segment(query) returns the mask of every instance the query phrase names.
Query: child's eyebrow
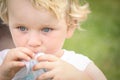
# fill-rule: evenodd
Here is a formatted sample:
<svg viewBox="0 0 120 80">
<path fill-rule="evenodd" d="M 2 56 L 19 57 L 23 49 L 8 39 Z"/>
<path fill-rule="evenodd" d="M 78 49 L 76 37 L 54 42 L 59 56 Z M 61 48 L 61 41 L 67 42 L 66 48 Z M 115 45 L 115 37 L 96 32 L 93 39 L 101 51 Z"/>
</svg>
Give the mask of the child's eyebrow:
<svg viewBox="0 0 120 80">
<path fill-rule="evenodd" d="M 56 28 L 56 25 L 50 25 L 44 24 L 46 25 L 42 25 L 40 26 L 41 30 L 43 28 Z"/>
<path fill-rule="evenodd" d="M 16 23 L 12 25 L 15 27 L 20 26 L 27 26 L 24 24 L 20 24 Z"/>
</svg>

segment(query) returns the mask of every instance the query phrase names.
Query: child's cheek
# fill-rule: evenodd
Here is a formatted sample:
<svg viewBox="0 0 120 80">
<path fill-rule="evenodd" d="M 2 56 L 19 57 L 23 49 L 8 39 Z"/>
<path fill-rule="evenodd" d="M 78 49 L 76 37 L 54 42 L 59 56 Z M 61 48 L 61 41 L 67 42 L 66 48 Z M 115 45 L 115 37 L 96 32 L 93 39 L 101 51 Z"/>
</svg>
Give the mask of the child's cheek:
<svg viewBox="0 0 120 80">
<path fill-rule="evenodd" d="M 52 46 L 48 46 L 46 50 L 46 53 L 50 53 L 53 54 L 58 52 L 62 49 L 61 46 L 55 45 L 50 45 Z"/>
</svg>

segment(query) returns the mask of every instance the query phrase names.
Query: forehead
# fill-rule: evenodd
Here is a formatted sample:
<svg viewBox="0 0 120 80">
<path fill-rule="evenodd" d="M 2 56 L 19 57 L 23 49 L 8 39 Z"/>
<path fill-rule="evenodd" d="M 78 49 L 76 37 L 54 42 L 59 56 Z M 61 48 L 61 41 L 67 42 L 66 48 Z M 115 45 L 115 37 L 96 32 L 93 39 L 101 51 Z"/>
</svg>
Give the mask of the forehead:
<svg viewBox="0 0 120 80">
<path fill-rule="evenodd" d="M 19 22 L 24 21 L 26 23 L 34 23 L 34 24 L 39 22 L 40 24 L 40 22 L 43 23 L 47 22 L 48 23 L 52 23 L 57 21 L 57 19 L 53 13 L 49 11 L 44 8 L 41 7 L 39 10 L 33 7 L 30 1 L 31 0 L 8 0 L 8 13 L 9 17 L 8 15 L 9 19 L 10 22 L 10 20 L 14 21 L 18 21 Z"/>
</svg>

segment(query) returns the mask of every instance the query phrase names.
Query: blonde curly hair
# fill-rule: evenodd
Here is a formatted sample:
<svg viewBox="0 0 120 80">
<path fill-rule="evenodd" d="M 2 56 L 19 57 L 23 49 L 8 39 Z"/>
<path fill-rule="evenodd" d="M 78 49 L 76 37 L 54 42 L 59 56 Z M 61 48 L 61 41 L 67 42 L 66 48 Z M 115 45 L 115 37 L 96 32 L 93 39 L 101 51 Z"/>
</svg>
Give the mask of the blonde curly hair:
<svg viewBox="0 0 120 80">
<path fill-rule="evenodd" d="M 84 4 L 85 5 L 80 5 L 79 0 L 30 0 L 30 1 L 35 8 L 40 9 L 40 7 L 43 7 L 50 11 L 54 13 L 57 18 L 59 19 L 63 17 L 66 17 L 66 21 L 70 22 L 68 23 L 71 24 L 71 21 L 75 21 L 76 22 L 76 26 L 77 25 L 81 22 L 85 20 L 87 17 L 88 13 L 90 13 L 90 11 L 88 7 L 88 3 Z M 9 14 L 8 16 L 7 0 L 0 0 L 0 17 L 3 21 L 3 22 L 7 24 L 8 22 L 8 18 Z"/>
</svg>

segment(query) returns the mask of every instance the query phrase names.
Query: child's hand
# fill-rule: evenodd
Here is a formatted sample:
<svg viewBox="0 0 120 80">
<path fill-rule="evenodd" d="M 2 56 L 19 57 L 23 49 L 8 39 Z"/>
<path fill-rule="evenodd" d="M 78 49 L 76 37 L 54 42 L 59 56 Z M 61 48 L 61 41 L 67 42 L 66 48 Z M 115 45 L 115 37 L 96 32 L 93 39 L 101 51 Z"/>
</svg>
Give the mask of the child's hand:
<svg viewBox="0 0 120 80">
<path fill-rule="evenodd" d="M 34 53 L 30 50 L 26 48 L 21 47 L 19 48 L 15 48 L 10 50 L 7 54 L 3 62 L 0 67 L 0 80 L 2 77 L 2 80 L 11 80 L 14 76 L 21 68 L 25 66 L 24 62 L 22 61 L 24 60 L 28 61 L 29 60 L 32 58 L 33 58 Z"/>
<path fill-rule="evenodd" d="M 80 71 L 70 64 L 60 59 L 55 56 L 51 55 L 44 55 L 39 57 L 38 58 L 39 63 L 34 66 L 33 69 L 34 70 L 38 70 L 43 68 L 47 69 L 47 72 L 44 73 L 37 78 L 37 80 L 49 80 L 47 79 L 54 80 L 91 80 L 87 78 L 89 77 L 84 73 L 86 72 L 82 72 Z"/>
</svg>

